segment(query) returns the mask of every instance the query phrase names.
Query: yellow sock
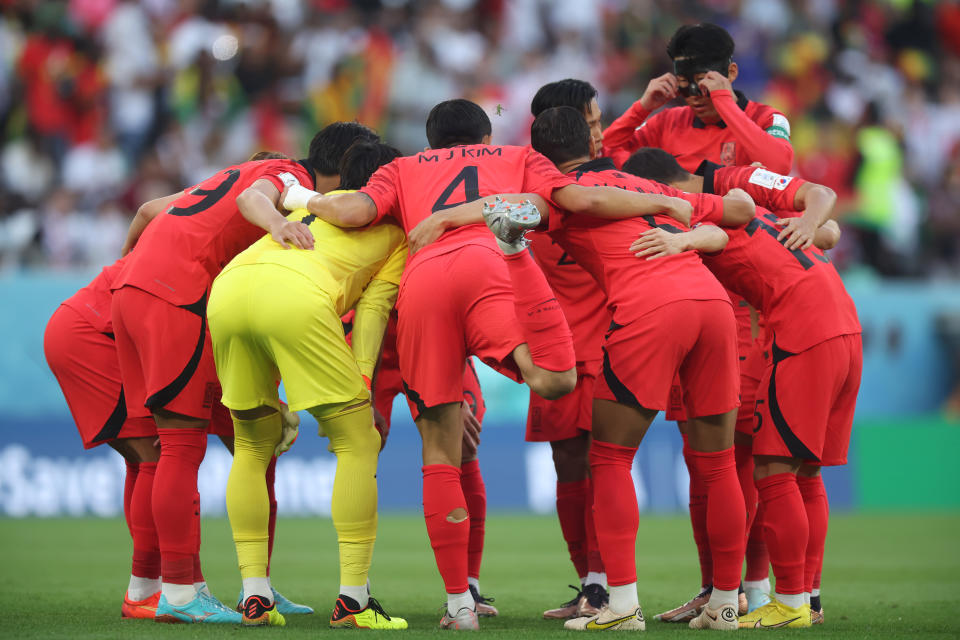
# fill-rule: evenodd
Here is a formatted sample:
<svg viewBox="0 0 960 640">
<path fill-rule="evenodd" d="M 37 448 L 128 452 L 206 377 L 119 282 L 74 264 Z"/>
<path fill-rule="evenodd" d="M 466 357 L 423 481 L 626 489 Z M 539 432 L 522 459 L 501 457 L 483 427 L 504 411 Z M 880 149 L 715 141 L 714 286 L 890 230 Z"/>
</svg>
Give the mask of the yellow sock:
<svg viewBox="0 0 960 640">
<path fill-rule="evenodd" d="M 324 433 L 330 439 L 329 450 L 337 456 L 337 465 L 332 495 L 332 520 L 338 535 L 340 558 L 340 583 L 345 586 L 360 586 L 366 584 L 376 536 L 377 518 L 377 490 L 376 473 L 380 442 L 380 437 L 373 425 L 372 411 L 369 402 L 361 401 L 360 406 L 332 415 L 327 411 L 311 411 L 320 422 Z"/>
<path fill-rule="evenodd" d="M 281 436 L 281 413 L 274 413 L 266 417 L 253 420 L 241 420 L 234 417 L 234 456 L 226 490 L 226 505 L 235 543 L 242 578 L 263 577 L 267 576 L 269 501 L 265 479 L 266 471 Z"/>
</svg>

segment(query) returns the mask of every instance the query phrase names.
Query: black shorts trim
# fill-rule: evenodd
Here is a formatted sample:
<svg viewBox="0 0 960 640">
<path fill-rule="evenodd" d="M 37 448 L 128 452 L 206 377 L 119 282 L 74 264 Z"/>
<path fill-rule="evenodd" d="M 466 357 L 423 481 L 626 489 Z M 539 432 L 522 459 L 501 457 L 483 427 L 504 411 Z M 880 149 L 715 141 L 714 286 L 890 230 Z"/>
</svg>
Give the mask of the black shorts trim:
<svg viewBox="0 0 960 640">
<path fill-rule="evenodd" d="M 793 432 L 784 416 L 777 400 L 776 385 L 776 376 L 778 365 L 788 358 L 797 355 L 779 348 L 774 340 L 772 349 L 773 353 L 773 367 L 768 388 L 768 407 L 774 425 L 793 458 L 815 461 L 819 462 L 819 457 L 815 456 Z"/>
<path fill-rule="evenodd" d="M 635 407 L 643 408 L 635 396 L 622 382 L 613 371 L 608 352 L 606 347 L 602 347 L 603 353 L 603 366 L 602 368 L 605 381 L 618 403 Z"/>
<path fill-rule="evenodd" d="M 116 439 L 123 425 L 126 421 L 127 416 L 125 398 L 125 394 L 121 386 L 119 397 L 116 405 L 104 425 L 91 441 L 91 443 L 98 444 Z"/>
<path fill-rule="evenodd" d="M 409 387 L 405 380 L 401 380 L 403 390 L 406 396 L 416 407 L 417 411 L 417 415 L 413 416 L 415 421 L 422 413 L 426 411 L 428 407 L 426 406 L 419 393 Z"/>
<path fill-rule="evenodd" d="M 182 371 L 171 383 L 146 399 L 145 406 L 152 411 L 163 408 L 181 393 L 196 372 L 202 357 L 205 341 L 207 320 L 206 315 L 207 293 L 205 292 L 202 298 L 196 302 L 178 307 L 200 316 L 201 320 L 200 330 L 197 343 L 190 359 Z"/>
</svg>

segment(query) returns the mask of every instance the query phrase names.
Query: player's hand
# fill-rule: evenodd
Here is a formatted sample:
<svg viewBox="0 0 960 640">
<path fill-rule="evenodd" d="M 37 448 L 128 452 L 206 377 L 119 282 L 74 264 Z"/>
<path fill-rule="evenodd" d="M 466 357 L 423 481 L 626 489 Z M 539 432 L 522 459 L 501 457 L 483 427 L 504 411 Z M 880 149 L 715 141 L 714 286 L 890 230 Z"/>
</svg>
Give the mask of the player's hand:
<svg viewBox="0 0 960 640">
<path fill-rule="evenodd" d="M 381 442 L 380 451 L 382 451 L 386 443 L 390 428 L 390 424 L 382 414 L 374 407 L 373 409 L 374 425 L 375 429 L 380 433 Z"/>
<path fill-rule="evenodd" d="M 272 238 L 285 249 L 290 248 L 289 244 L 301 249 L 313 249 L 314 245 L 314 238 L 307 225 L 301 222 L 284 219 L 272 225 L 270 231 Z"/>
<path fill-rule="evenodd" d="M 467 402 L 463 401 L 461 404 L 461 410 L 463 426 L 463 435 L 461 456 L 465 459 L 471 459 L 476 457 L 477 451 L 480 441 L 480 433 L 482 430 L 482 425 L 476 418 Z"/>
<path fill-rule="evenodd" d="M 291 412 L 285 403 L 281 403 L 281 421 L 282 429 L 280 442 L 275 447 L 274 455 L 279 456 L 283 453 L 289 450 L 298 437 L 298 430 L 300 419 L 297 413 Z"/>
<path fill-rule="evenodd" d="M 678 254 L 685 251 L 687 247 L 683 233 L 678 234 L 669 232 L 660 228 L 655 228 L 643 232 L 638 239 L 631 244 L 630 251 L 635 253 L 636 258 L 644 258 L 648 260 L 661 257 Z"/>
<path fill-rule="evenodd" d="M 774 223 L 781 228 L 780 232 L 777 238 L 788 250 L 804 250 L 812 246 L 816 235 L 817 229 L 816 221 L 802 217 L 781 218 Z"/>
<path fill-rule="evenodd" d="M 729 79 L 724 75 L 716 71 L 708 71 L 698 84 L 700 88 L 704 93 L 709 95 L 712 91 L 726 90 L 732 92 L 732 86 Z"/>
<path fill-rule="evenodd" d="M 408 235 L 408 244 L 411 255 L 436 241 L 446 230 L 439 215 L 435 214 L 424 219 L 413 228 Z"/>
<path fill-rule="evenodd" d="M 675 75 L 668 72 L 650 81 L 640 99 L 641 106 L 647 111 L 653 111 L 677 96 L 678 81 Z"/>
<path fill-rule="evenodd" d="M 682 198 L 672 197 L 667 197 L 668 204 L 666 213 L 671 217 L 689 227 L 691 223 L 693 211 L 693 207 L 691 203 Z"/>
</svg>

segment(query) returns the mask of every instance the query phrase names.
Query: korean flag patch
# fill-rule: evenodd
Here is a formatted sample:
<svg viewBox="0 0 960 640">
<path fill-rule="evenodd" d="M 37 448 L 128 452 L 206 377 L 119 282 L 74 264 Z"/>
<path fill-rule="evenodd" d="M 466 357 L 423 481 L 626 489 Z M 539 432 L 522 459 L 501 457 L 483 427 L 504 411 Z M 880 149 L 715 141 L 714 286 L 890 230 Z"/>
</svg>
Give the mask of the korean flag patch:
<svg viewBox="0 0 960 640">
<path fill-rule="evenodd" d="M 749 182 L 768 189 L 784 190 L 789 184 L 793 178 L 789 176 L 785 176 L 757 167 L 749 178 Z"/>
</svg>

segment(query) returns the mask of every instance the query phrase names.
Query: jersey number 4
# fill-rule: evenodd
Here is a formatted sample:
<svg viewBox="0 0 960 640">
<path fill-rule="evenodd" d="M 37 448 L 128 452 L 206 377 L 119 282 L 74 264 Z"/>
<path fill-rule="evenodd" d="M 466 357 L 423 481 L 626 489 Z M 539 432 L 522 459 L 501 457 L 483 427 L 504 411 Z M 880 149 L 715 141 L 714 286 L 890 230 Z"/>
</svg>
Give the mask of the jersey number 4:
<svg viewBox="0 0 960 640">
<path fill-rule="evenodd" d="M 433 205 L 431 211 L 433 213 L 480 199 L 479 188 L 478 167 L 475 165 L 469 165 L 464 167 L 453 179 L 444 190 Z M 450 202 L 450 200 L 462 183 L 465 200 Z"/>
</svg>

